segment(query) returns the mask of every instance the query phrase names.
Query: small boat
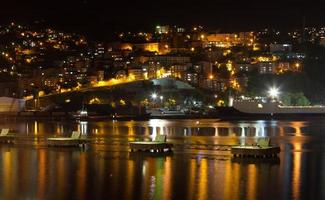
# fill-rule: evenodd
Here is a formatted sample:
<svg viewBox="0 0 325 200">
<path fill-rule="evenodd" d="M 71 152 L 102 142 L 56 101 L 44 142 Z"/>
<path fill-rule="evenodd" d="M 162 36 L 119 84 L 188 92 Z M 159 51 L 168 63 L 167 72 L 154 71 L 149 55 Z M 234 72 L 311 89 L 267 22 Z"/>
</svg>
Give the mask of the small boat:
<svg viewBox="0 0 325 200">
<path fill-rule="evenodd" d="M 280 154 L 280 147 L 278 146 L 271 146 L 270 143 L 270 139 L 268 138 L 259 138 L 256 144 L 246 145 L 234 146 L 231 148 L 231 152 L 234 157 L 252 157 L 259 158 L 276 157 L 279 152 Z"/>
<path fill-rule="evenodd" d="M 138 151 L 145 151 L 161 152 L 165 152 L 166 148 L 168 151 L 172 151 L 173 144 L 167 142 L 166 139 L 167 139 L 166 135 L 157 135 L 155 139 L 152 141 L 146 141 L 134 142 L 130 142 L 129 144 L 131 151 L 131 152 Z"/>
</svg>

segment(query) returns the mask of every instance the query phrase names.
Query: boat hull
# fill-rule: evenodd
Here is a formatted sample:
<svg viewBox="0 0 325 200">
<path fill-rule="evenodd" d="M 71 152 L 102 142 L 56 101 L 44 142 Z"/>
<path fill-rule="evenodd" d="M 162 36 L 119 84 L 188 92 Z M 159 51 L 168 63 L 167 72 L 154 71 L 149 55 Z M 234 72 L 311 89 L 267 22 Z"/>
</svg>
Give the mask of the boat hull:
<svg viewBox="0 0 325 200">
<path fill-rule="evenodd" d="M 217 108 L 214 114 L 216 118 L 217 118 L 229 120 L 235 119 L 234 120 L 263 120 L 282 119 L 295 120 L 301 120 L 315 118 L 325 118 L 325 112 L 323 113 L 301 113 L 303 112 L 297 113 L 250 113 L 242 112 L 232 107 L 220 107 L 218 108 Z"/>
</svg>

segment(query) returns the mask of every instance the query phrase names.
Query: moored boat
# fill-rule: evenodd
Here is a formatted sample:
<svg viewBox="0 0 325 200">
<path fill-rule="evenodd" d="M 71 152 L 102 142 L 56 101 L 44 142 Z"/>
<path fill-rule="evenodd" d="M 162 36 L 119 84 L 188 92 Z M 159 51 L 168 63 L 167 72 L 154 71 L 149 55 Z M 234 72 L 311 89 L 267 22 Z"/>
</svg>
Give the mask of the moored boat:
<svg viewBox="0 0 325 200">
<path fill-rule="evenodd" d="M 279 101 L 275 99 L 263 98 L 241 98 L 233 101 L 232 106 L 230 107 L 217 108 L 216 113 L 217 118 L 234 119 L 276 119 L 280 118 L 289 119 L 310 118 L 315 117 L 325 117 L 325 106 L 320 105 L 314 106 L 285 106 Z"/>
</svg>

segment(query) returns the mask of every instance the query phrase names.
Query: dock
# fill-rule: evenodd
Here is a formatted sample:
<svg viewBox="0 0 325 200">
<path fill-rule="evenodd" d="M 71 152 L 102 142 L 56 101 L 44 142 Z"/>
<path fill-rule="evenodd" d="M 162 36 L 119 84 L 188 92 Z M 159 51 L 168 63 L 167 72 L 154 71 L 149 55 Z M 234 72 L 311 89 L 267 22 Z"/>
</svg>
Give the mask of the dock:
<svg viewBox="0 0 325 200">
<path fill-rule="evenodd" d="M 14 136 L 13 134 L 9 134 L 9 129 L 5 128 L 6 129 L 1 129 L 0 138 L 0 143 L 14 144 L 13 143 Z"/>
<path fill-rule="evenodd" d="M 276 157 L 279 152 L 280 154 L 280 147 L 278 146 L 271 146 L 270 143 L 270 138 L 258 138 L 257 143 L 241 145 L 242 146 L 235 146 L 231 148 L 231 152 L 234 157 L 250 157 L 261 158 L 272 157 Z"/>
<path fill-rule="evenodd" d="M 57 147 L 82 147 L 84 148 L 86 146 L 87 142 L 86 140 L 62 140 L 64 139 L 60 140 L 59 139 L 57 140 L 48 140 L 47 143 L 48 146 Z"/>
<path fill-rule="evenodd" d="M 166 142 L 166 136 L 164 135 L 157 135 L 154 141 L 148 141 L 130 142 L 129 144 L 131 151 L 132 152 L 136 151 L 159 152 L 163 152 L 167 149 L 168 151 L 172 151 L 173 144 L 169 143 Z"/>
<path fill-rule="evenodd" d="M 276 146 L 263 147 L 255 146 L 236 146 L 231 148 L 231 152 L 234 157 L 254 157 L 258 158 L 271 157 L 276 157 L 279 152 L 280 154 L 280 147 Z"/>
<path fill-rule="evenodd" d="M 81 134 L 79 131 L 73 131 L 71 136 L 69 137 L 55 137 L 47 138 L 47 142 L 48 146 L 53 146 L 66 147 L 70 147 L 77 146 L 82 147 L 84 148 L 87 143 L 87 141 L 86 139 L 82 139 L 80 138 Z"/>
<path fill-rule="evenodd" d="M 164 152 L 166 148 L 169 152 L 170 150 L 171 152 L 173 145 L 169 143 L 159 142 L 132 142 L 128 145 L 130 145 L 131 152 L 136 151 L 147 151 L 160 152 Z"/>
</svg>

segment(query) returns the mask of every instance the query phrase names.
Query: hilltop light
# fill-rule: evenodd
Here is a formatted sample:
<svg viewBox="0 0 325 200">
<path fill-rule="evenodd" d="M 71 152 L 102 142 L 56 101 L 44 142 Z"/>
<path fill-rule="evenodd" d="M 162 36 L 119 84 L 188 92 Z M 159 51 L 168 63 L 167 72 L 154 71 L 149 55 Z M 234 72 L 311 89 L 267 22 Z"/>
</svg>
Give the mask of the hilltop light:
<svg viewBox="0 0 325 200">
<path fill-rule="evenodd" d="M 157 97 L 157 94 L 156 93 L 153 93 L 152 92 L 151 97 L 154 101 Z"/>
<path fill-rule="evenodd" d="M 271 88 L 270 88 L 268 92 L 270 97 L 275 98 L 277 98 L 279 94 L 279 89 L 274 87 L 273 87 Z"/>
</svg>

